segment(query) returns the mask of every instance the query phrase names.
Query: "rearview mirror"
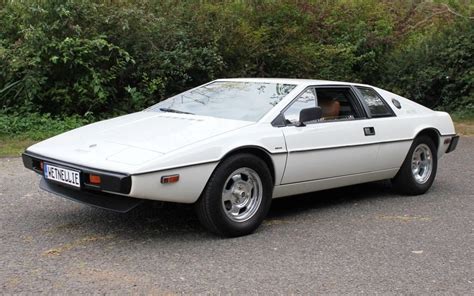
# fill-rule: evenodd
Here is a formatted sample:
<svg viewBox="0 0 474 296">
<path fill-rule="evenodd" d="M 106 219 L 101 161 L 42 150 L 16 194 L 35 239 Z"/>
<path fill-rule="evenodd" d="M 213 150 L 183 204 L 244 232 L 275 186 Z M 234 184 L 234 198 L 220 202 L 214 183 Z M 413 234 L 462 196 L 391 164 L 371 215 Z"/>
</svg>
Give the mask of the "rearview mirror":
<svg viewBox="0 0 474 296">
<path fill-rule="evenodd" d="M 310 108 L 306 108 L 301 110 L 300 113 L 300 119 L 299 117 L 300 126 L 304 126 L 304 123 L 307 122 L 317 120 L 321 118 L 322 116 L 322 109 L 319 107 L 312 107 Z"/>
</svg>

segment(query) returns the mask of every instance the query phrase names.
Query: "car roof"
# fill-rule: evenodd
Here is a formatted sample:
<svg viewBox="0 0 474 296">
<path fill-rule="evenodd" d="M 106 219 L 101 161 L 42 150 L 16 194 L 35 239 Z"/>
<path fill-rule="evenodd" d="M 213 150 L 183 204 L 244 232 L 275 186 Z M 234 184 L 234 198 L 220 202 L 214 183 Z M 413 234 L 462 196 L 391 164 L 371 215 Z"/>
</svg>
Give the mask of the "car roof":
<svg viewBox="0 0 474 296">
<path fill-rule="evenodd" d="M 323 80 L 311 79 L 306 79 L 284 78 L 224 78 L 222 79 L 218 79 L 215 81 L 231 81 L 250 82 L 273 83 L 280 83 L 300 85 L 356 85 L 367 86 L 364 84 L 355 83 L 336 81 Z"/>
</svg>

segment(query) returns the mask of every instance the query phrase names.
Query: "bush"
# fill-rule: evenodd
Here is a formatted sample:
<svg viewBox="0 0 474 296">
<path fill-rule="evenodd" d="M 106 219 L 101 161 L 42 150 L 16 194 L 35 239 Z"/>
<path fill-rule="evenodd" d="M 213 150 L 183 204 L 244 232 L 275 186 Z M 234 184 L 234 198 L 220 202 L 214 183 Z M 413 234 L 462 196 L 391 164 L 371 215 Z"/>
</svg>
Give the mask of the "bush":
<svg viewBox="0 0 474 296">
<path fill-rule="evenodd" d="M 384 80 L 384 84 L 395 91 L 424 105 L 434 108 L 442 108 L 448 111 L 456 111 L 470 114 L 474 114 L 474 22 L 463 22 L 425 36 L 415 41 L 407 46 L 395 51 L 390 55 L 386 64 L 386 76 Z"/>
<path fill-rule="evenodd" d="M 4 86 L 0 93 L 0 99 L 4 108 L 15 107 L 19 111 L 72 115 L 90 112 L 103 112 L 109 110 L 117 100 L 117 82 L 125 68 L 134 61 L 127 52 L 106 40 L 106 37 L 90 30 L 91 28 L 83 28 L 95 17 L 100 17 L 95 11 L 96 6 L 83 1 L 71 2 L 57 5 L 58 1 L 47 1 L 42 5 L 25 5 L 14 2 L 3 9 L 0 15 L 6 18 L 7 25 L 1 35 L 0 60 L 3 69 L 0 75 L 0 80 Z M 17 27 L 12 27 L 11 22 L 17 22 Z"/>
<path fill-rule="evenodd" d="M 0 138 L 4 138 L 11 137 L 9 138 L 20 137 L 30 139 L 35 141 L 44 139 L 67 131 L 81 126 L 87 124 L 90 120 L 84 118 L 79 116 L 63 117 L 65 118 L 53 117 L 49 114 L 41 114 L 33 113 L 26 116 L 15 114 L 6 114 L 0 113 Z"/>
<path fill-rule="evenodd" d="M 453 110 L 472 108 L 473 52 L 473 21 L 466 18 L 472 13 L 472 6 L 463 1 L 432 1 L 428 2 L 363 0 L 359 1 L 325 1 L 321 0 L 293 1 L 225 1 L 174 1 L 148 0 L 138 1 L 29 0 L 23 1 L 4 1 L 0 9 L 0 108 L 5 112 L 49 114 L 53 117 L 90 116 L 101 118 L 139 110 L 178 92 L 219 77 L 288 77 L 356 81 L 382 86 L 405 95 L 431 107 Z M 453 14 L 454 9 L 466 15 Z M 451 12 L 443 3 L 451 4 Z"/>
</svg>

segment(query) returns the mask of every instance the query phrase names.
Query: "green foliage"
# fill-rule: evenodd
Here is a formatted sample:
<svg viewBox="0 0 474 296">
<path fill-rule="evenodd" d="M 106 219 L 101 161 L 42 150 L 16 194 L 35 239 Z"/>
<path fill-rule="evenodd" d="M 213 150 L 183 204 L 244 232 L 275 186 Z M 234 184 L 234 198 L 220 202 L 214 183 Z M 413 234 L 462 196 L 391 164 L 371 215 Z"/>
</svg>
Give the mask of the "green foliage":
<svg viewBox="0 0 474 296">
<path fill-rule="evenodd" d="M 41 114 L 33 113 L 26 116 L 18 114 L 8 114 L 0 113 L 0 138 L 12 138 L 19 137 L 35 141 L 44 139 L 67 131 L 89 123 L 91 119 L 87 119 L 76 115 L 62 118 L 58 117 L 54 117 L 49 114 Z"/>
<path fill-rule="evenodd" d="M 442 107 L 446 110 L 467 114 L 474 114 L 474 25 L 471 21 L 449 27 L 414 41 L 408 46 L 402 47 L 391 54 L 389 60 L 385 63 L 387 76 L 384 81 L 388 88 L 430 107 Z"/>
<path fill-rule="evenodd" d="M 69 2 L 57 5 L 56 1 L 48 1 L 42 6 L 36 5 L 28 6 L 20 4 L 12 4 L 5 7 L 0 15 L 8 19 L 6 29 L 2 33 L 0 60 L 3 70 L 0 74 L 0 79 L 5 87 L 0 92 L 0 99 L 4 108 L 18 107 L 20 111 L 35 112 L 47 112 L 55 114 L 84 114 L 88 112 L 102 112 L 108 110 L 117 99 L 116 83 L 125 69 L 133 60 L 127 52 L 106 40 L 106 37 L 82 27 L 98 14 L 94 13 L 95 6 L 86 4 L 87 2 Z M 11 28 L 11 22 L 16 22 L 18 26 Z"/>
<path fill-rule="evenodd" d="M 0 109 L 10 114 L 38 113 L 66 117 L 75 115 L 101 118 L 142 109 L 175 93 L 219 77 L 293 77 L 366 82 L 385 87 L 429 106 L 451 110 L 472 109 L 474 97 L 472 91 L 473 75 L 473 6 L 470 1 L 439 1 L 319 0 L 293 1 L 164 1 L 160 0 L 118 1 L 51 0 L 47 1 L 26 0 L 22 1 L 4 1 L 0 8 Z"/>
</svg>

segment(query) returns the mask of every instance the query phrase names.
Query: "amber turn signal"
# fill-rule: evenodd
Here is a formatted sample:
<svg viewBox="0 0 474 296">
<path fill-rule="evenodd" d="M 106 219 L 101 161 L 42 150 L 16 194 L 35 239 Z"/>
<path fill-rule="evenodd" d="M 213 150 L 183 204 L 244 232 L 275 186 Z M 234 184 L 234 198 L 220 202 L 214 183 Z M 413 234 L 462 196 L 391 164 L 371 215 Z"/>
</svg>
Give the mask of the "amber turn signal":
<svg viewBox="0 0 474 296">
<path fill-rule="evenodd" d="M 177 175 L 162 176 L 161 178 L 161 182 L 162 184 L 175 183 L 179 181 L 179 174 L 175 174 Z"/>
<path fill-rule="evenodd" d="M 97 175 L 90 174 L 89 177 L 89 183 L 92 184 L 97 185 L 101 184 L 101 177 Z"/>
</svg>

